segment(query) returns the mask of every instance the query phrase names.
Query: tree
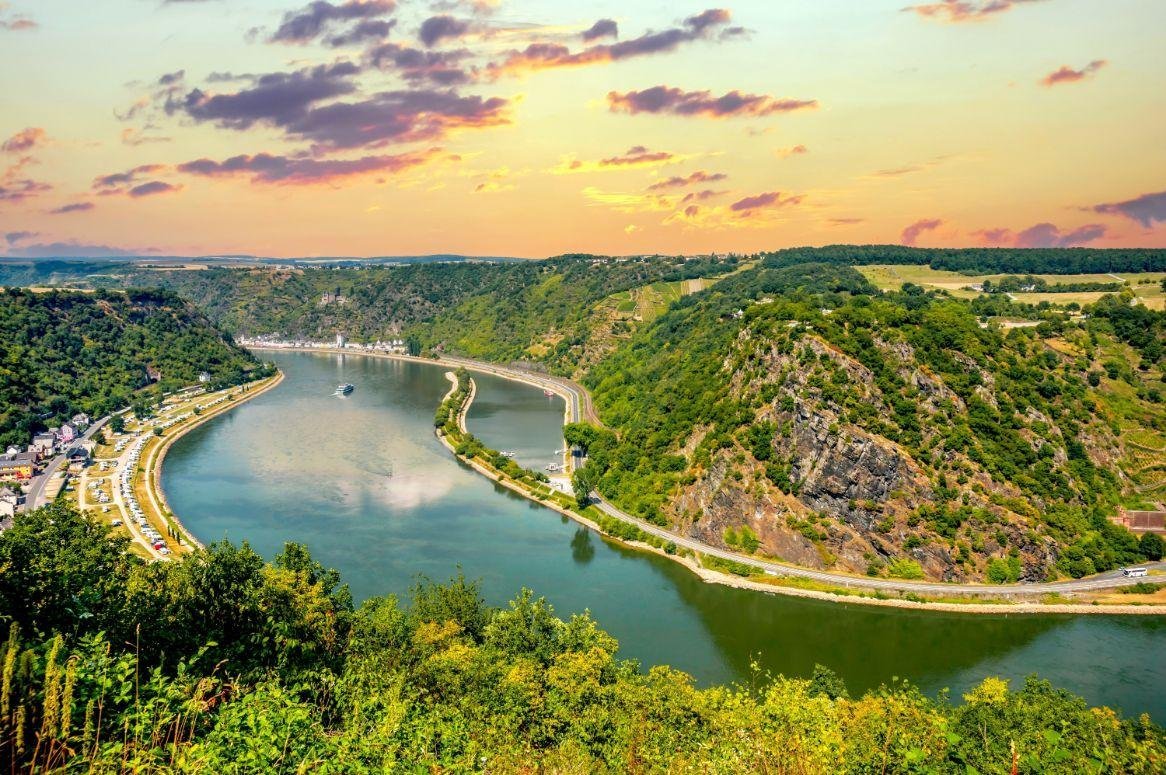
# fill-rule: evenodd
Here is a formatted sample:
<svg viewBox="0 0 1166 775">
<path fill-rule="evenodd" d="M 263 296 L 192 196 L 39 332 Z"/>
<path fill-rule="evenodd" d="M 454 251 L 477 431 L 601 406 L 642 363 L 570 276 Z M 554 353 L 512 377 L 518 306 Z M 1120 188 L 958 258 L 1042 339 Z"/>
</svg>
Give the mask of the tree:
<svg viewBox="0 0 1166 775">
<path fill-rule="evenodd" d="M 587 467 L 577 469 L 572 475 L 571 481 L 577 505 L 583 509 L 591 503 L 591 493 L 594 488 L 594 484 L 589 475 Z"/>
<path fill-rule="evenodd" d="M 114 414 L 109 421 L 109 429 L 114 433 L 119 434 L 125 432 L 125 422 L 124 417 L 120 414 Z"/>
<path fill-rule="evenodd" d="M 1161 560 L 1166 552 L 1166 543 L 1161 536 L 1155 533 L 1147 532 L 1142 535 L 1139 541 L 1139 548 L 1141 552 L 1146 559 L 1155 561 Z"/>
</svg>

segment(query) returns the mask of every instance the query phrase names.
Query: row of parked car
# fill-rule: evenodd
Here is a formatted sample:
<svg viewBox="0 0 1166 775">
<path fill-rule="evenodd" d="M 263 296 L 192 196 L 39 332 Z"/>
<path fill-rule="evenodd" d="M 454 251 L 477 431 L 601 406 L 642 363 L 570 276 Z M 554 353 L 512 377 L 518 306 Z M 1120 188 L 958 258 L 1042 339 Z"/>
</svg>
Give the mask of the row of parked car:
<svg viewBox="0 0 1166 775">
<path fill-rule="evenodd" d="M 133 474 L 136 469 L 142 449 L 148 438 L 139 438 L 133 442 L 131 450 L 126 459 L 126 463 L 119 476 L 119 485 L 131 518 L 139 525 L 140 531 L 151 543 L 153 549 L 165 556 L 171 554 L 171 550 L 167 546 L 162 536 L 148 521 L 133 491 Z"/>
</svg>

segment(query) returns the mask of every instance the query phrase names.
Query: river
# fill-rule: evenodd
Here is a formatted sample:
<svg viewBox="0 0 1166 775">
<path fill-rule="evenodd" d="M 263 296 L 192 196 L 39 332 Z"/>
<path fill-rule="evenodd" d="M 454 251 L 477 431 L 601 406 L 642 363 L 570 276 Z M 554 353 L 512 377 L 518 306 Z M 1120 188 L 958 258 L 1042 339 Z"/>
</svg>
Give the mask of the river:
<svg viewBox="0 0 1166 775">
<path fill-rule="evenodd" d="M 525 586 L 549 600 L 562 618 L 587 609 L 621 643 L 621 654 L 647 665 L 668 664 L 692 674 L 701 685 L 750 680 L 751 662 L 768 672 L 806 677 L 818 662 L 835 670 L 856 694 L 900 676 L 933 696 L 947 686 L 955 698 L 987 675 L 1001 675 L 1018 681 L 1035 672 L 1097 704 L 1111 705 L 1132 716 L 1147 711 L 1160 723 L 1166 722 L 1166 617 L 975 615 L 878 608 L 762 594 L 703 583 L 684 568 L 662 557 L 628 550 L 487 480 L 453 458 L 431 433 L 434 410 L 448 386 L 443 367 L 360 356 L 286 352 L 265 354 L 287 373 L 282 385 L 197 428 L 176 442 L 166 458 L 162 483 L 172 508 L 201 541 L 244 540 L 269 559 L 288 541 L 304 542 L 320 562 L 340 570 L 358 600 L 377 594 L 405 595 L 420 576 L 443 581 L 460 571 L 480 581 L 487 601 L 501 606 Z M 561 444 L 562 399 L 545 397 L 540 389 L 479 374 L 478 395 L 467 419 L 469 429 L 494 448 L 514 451 L 520 464 L 542 468 Z M 357 390 L 343 398 L 330 395 L 340 382 L 353 382 Z"/>
</svg>

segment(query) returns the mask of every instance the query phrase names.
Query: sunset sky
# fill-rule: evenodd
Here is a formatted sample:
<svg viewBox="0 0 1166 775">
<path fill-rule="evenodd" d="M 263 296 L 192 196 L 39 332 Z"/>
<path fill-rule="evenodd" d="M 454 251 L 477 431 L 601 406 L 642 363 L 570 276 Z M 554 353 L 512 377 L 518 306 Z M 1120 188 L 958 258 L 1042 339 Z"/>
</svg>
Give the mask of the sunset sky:
<svg viewBox="0 0 1166 775">
<path fill-rule="evenodd" d="M 900 243 L 924 246 L 1166 246 L 1166 1 L 1144 0 L 742 0 L 725 6 L 663 1 L 416 0 L 11 0 L 0 4 L 0 255 L 247 254 L 274 256 L 399 255 L 442 252 L 538 257 L 576 251 L 614 254 L 740 252 L 832 243 Z"/>
</svg>

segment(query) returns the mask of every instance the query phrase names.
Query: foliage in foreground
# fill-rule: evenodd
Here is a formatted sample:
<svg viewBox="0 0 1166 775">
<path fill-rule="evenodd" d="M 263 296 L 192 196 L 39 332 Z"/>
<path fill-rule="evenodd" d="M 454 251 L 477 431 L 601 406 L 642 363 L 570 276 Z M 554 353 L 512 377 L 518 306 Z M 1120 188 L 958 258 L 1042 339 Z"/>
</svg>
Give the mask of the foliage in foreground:
<svg viewBox="0 0 1166 775">
<path fill-rule="evenodd" d="M 617 643 L 586 614 L 560 621 L 546 602 L 524 591 L 503 610 L 485 606 L 477 586 L 459 577 L 446 585 L 418 582 L 407 601 L 376 597 L 355 609 L 335 573 L 324 570 L 295 544 L 267 565 L 248 548 L 219 544 L 181 561 L 147 566 L 125 557 L 122 543 L 102 537 L 103 529 L 64 507 L 50 507 L 23 517 L 0 540 L 0 613 L 13 627 L 0 652 L 0 768 L 10 771 L 348 772 L 423 771 L 555 772 L 994 773 L 1160 772 L 1166 761 L 1166 736 L 1146 718 L 1126 721 L 1033 677 L 1017 692 L 998 679 L 987 679 L 957 707 L 898 682 L 854 699 L 830 672 L 820 667 L 809 681 L 781 678 L 751 687 L 695 688 L 688 676 L 663 666 L 641 674 L 636 663 L 616 658 Z M 100 577 L 100 595 L 87 589 Z"/>
</svg>

